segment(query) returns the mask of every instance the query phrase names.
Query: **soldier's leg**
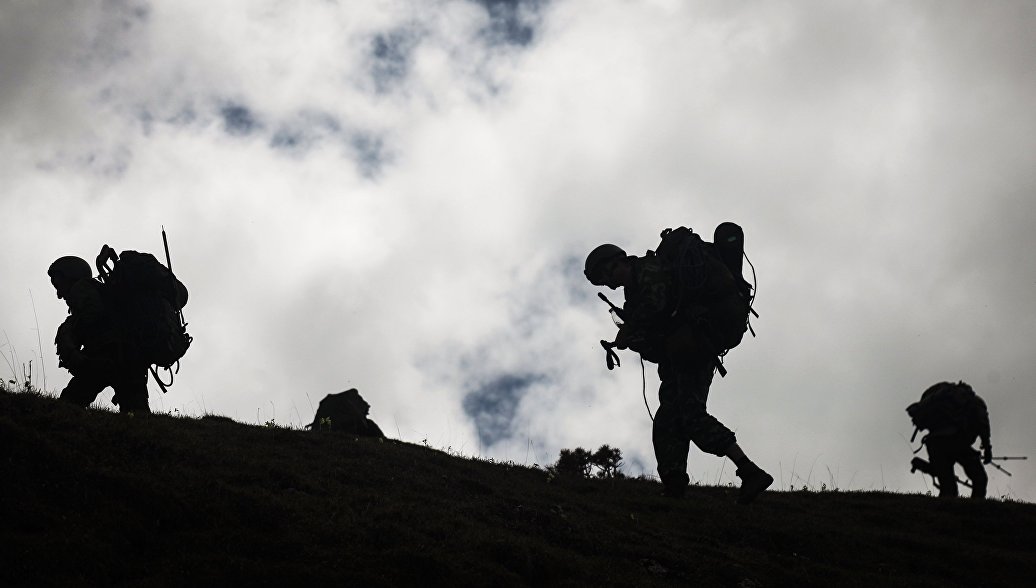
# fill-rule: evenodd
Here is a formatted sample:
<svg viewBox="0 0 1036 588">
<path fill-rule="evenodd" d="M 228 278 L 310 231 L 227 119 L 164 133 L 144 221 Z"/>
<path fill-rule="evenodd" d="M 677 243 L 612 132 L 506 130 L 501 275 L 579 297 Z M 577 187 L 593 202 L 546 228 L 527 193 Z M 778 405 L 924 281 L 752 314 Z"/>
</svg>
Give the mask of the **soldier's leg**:
<svg viewBox="0 0 1036 588">
<path fill-rule="evenodd" d="M 662 377 L 662 383 L 658 389 L 659 404 L 652 427 L 652 444 L 655 448 L 655 459 L 658 464 L 658 472 L 666 496 L 683 496 L 687 489 L 687 483 L 691 480 L 687 475 L 687 453 L 692 443 L 685 424 L 680 400 L 680 391 L 674 377 L 667 374 Z"/>
<path fill-rule="evenodd" d="M 972 486 L 971 497 L 977 499 L 985 498 L 988 480 L 988 477 L 984 466 L 981 461 L 979 453 L 969 446 L 963 450 L 958 460 L 970 481 Z"/>
<path fill-rule="evenodd" d="M 731 459 L 737 467 L 736 476 L 741 479 L 738 502 L 744 505 L 751 502 L 774 482 L 772 476 L 760 468 L 748 458 L 738 444 L 734 433 L 706 410 L 706 403 L 713 375 L 713 367 L 710 363 L 691 373 L 681 382 L 685 384 L 688 399 L 684 413 L 685 425 L 694 444 L 704 452 Z"/>
<path fill-rule="evenodd" d="M 103 390 L 107 387 L 107 383 L 100 374 L 88 368 L 81 370 L 79 374 L 73 376 L 69 382 L 59 395 L 60 400 L 69 402 L 85 408 L 89 406 Z"/>
<path fill-rule="evenodd" d="M 713 416 L 708 413 L 706 405 L 715 369 L 710 362 L 696 364 L 693 368 L 681 372 L 677 380 L 681 388 L 684 418 L 690 438 L 701 451 L 721 457 L 726 456 L 728 449 L 737 444 L 734 433 Z"/>
<path fill-rule="evenodd" d="M 667 494 L 676 495 L 682 494 L 689 480 L 686 470 L 690 440 L 705 452 L 722 456 L 725 449 L 734 443 L 734 434 L 706 412 L 705 404 L 712 378 L 712 367 L 699 364 L 676 365 L 665 363 L 659 366 L 659 373 L 662 383 L 659 394 L 660 406 L 655 418 L 653 430 L 653 440 L 660 478 L 665 486 Z"/>
<path fill-rule="evenodd" d="M 930 437 L 925 443 L 928 451 L 930 468 L 930 473 L 935 477 L 938 484 L 940 497 L 958 497 L 958 487 L 956 477 L 953 470 L 955 462 L 951 451 L 944 439 Z"/>
<path fill-rule="evenodd" d="M 147 414 L 151 412 L 148 404 L 147 371 L 146 367 L 133 366 L 121 368 L 116 375 L 113 385 L 115 392 L 113 400 L 119 407 L 122 413 L 131 412 L 141 414 Z"/>
<path fill-rule="evenodd" d="M 653 420 L 652 438 L 658 472 L 666 495 L 677 497 L 683 495 L 689 482 L 687 471 L 687 459 L 690 441 L 679 407 L 674 403 L 661 402 Z M 663 380 L 660 390 L 660 397 L 668 386 L 674 385 Z"/>
</svg>

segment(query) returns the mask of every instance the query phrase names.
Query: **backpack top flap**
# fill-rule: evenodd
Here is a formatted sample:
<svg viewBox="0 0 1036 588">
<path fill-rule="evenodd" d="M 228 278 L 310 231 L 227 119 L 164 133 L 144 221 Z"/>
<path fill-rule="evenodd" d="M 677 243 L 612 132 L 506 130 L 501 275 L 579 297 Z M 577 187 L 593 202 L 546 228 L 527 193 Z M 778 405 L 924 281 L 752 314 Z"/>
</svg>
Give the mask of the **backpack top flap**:
<svg viewBox="0 0 1036 588">
<path fill-rule="evenodd" d="M 966 430 L 971 422 L 977 397 L 972 388 L 966 383 L 941 382 L 928 388 L 923 394 L 919 401 L 910 405 L 906 410 L 916 425 L 923 429 L 929 429 L 933 427 L 947 427 L 957 430 Z"/>
<path fill-rule="evenodd" d="M 109 277 L 111 288 L 123 296 L 145 296 L 157 294 L 169 302 L 172 307 L 178 311 L 185 307 L 188 299 L 188 292 L 183 283 L 151 254 L 128 250 L 122 252 Z"/>
</svg>

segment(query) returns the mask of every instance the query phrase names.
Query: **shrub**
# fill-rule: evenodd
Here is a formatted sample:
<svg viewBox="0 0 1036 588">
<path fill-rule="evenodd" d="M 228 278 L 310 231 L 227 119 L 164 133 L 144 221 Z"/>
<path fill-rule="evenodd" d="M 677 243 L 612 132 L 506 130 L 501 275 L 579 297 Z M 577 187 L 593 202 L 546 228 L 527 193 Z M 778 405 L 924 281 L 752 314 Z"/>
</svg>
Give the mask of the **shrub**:
<svg viewBox="0 0 1036 588">
<path fill-rule="evenodd" d="M 557 463 L 547 467 L 548 473 L 553 477 L 576 477 L 588 479 L 594 478 L 603 479 L 622 478 L 626 476 L 621 472 L 622 458 L 620 449 L 602 445 L 597 451 L 592 453 L 580 447 L 571 450 L 567 449 L 561 449 Z"/>
</svg>

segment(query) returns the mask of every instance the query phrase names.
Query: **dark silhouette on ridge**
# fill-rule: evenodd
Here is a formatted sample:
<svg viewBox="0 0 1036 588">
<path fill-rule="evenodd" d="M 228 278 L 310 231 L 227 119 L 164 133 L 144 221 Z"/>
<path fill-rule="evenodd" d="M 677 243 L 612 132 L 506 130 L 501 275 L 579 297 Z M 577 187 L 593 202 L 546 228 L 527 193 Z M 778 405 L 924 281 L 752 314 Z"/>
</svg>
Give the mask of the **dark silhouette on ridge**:
<svg viewBox="0 0 1036 588">
<path fill-rule="evenodd" d="M 112 387 L 115 393 L 112 401 L 123 412 L 149 413 L 147 382 L 148 363 L 134 355 L 119 331 L 113 313 L 104 296 L 102 284 L 93 279 L 90 264 L 79 257 L 65 256 L 55 261 L 47 271 L 58 297 L 66 301 L 69 315 L 58 328 L 55 340 L 59 364 L 72 374 L 72 378 L 60 394 L 60 399 L 84 407 L 88 407 L 106 387 Z"/>
<path fill-rule="evenodd" d="M 64 256 L 52 263 L 47 271 L 58 298 L 66 301 L 69 315 L 59 327 L 55 339 L 60 367 L 66 368 L 73 377 L 60 395 L 61 399 L 83 407 L 88 407 L 106 387 L 114 389 L 113 403 L 123 412 L 149 413 L 147 375 L 152 364 L 168 369 L 179 361 L 190 345 L 191 338 L 186 332 L 181 310 L 188 300 L 187 288 L 151 254 L 126 251 L 119 255 L 105 244 L 96 260 L 98 275 L 96 279 L 88 262 L 76 256 Z M 152 370 L 164 392 L 166 386 Z"/>
<path fill-rule="evenodd" d="M 370 406 L 360 395 L 357 389 L 353 388 L 340 393 L 326 395 L 319 403 L 313 422 L 306 427 L 316 431 L 328 431 L 380 438 L 385 437 L 379 426 L 367 417 Z"/>
<path fill-rule="evenodd" d="M 658 364 L 660 405 L 653 419 L 653 445 L 665 496 L 682 497 L 688 485 L 687 460 L 690 441 L 706 453 L 729 458 L 737 465 L 736 475 L 742 480 L 738 502 L 747 504 L 773 483 L 773 478 L 749 459 L 737 443 L 734 433 L 706 411 L 706 403 L 715 371 L 725 374 L 720 358 L 730 349 L 739 344 L 748 325 L 753 287 L 742 278 L 743 233 L 738 225 L 726 222 L 717 227 L 713 245 L 684 227 L 663 231 L 660 246 L 643 257 L 629 255 L 617 245 L 605 244 L 593 249 L 585 261 L 584 275 L 593 285 L 624 289 L 625 303 L 621 309 L 611 306 L 620 324 L 614 343 L 602 342 L 608 352 L 608 369 L 618 359 L 611 348 L 630 349 L 641 354 L 643 359 Z"/>
<path fill-rule="evenodd" d="M 983 465 L 992 462 L 991 434 L 987 406 L 968 384 L 961 381 L 957 383 L 941 382 L 928 388 L 922 395 L 920 400 L 908 406 L 906 410 L 916 428 L 914 435 L 920 430 L 930 431 L 922 438 L 922 446 L 927 447 L 928 461 L 916 458 L 911 461 L 912 471 L 919 470 L 935 478 L 940 497 L 958 497 L 958 482 L 953 467 L 959 462 L 970 481 L 972 498 L 979 499 L 985 498 L 988 478 Z M 981 454 L 972 447 L 976 439 L 981 440 Z"/>
</svg>

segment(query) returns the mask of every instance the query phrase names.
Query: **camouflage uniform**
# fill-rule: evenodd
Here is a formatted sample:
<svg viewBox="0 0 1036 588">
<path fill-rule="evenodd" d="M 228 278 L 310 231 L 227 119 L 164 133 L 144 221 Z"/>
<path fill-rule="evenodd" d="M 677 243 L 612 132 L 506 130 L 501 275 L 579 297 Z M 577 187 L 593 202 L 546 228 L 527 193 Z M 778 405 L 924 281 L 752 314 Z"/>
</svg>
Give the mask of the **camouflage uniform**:
<svg viewBox="0 0 1036 588">
<path fill-rule="evenodd" d="M 68 369 L 74 375 L 61 394 L 60 399 L 85 407 L 89 406 L 106 387 L 114 388 L 113 403 L 119 406 L 121 412 L 149 412 L 147 382 L 148 364 L 134 355 L 123 342 L 123 338 L 112 313 L 106 304 L 101 284 L 92 279 L 82 279 L 75 283 L 65 296 L 70 314 L 59 327 L 55 341 L 59 359 L 59 366 Z"/>
<path fill-rule="evenodd" d="M 660 405 L 654 419 L 652 437 L 660 478 L 665 486 L 679 492 L 688 484 L 687 461 L 690 441 L 705 453 L 721 456 L 736 442 L 734 433 L 713 416 L 707 413 L 706 404 L 716 364 L 716 346 L 712 343 L 725 337 L 716 326 L 724 322 L 720 313 L 705 306 L 720 301 L 721 308 L 731 296 L 737 296 L 728 272 L 717 269 L 703 289 L 698 304 L 681 305 L 681 319 L 673 321 L 673 312 L 678 303 L 672 273 L 657 257 L 632 258 L 634 286 L 625 288 L 624 321 L 617 339 L 658 365 Z"/>
</svg>

